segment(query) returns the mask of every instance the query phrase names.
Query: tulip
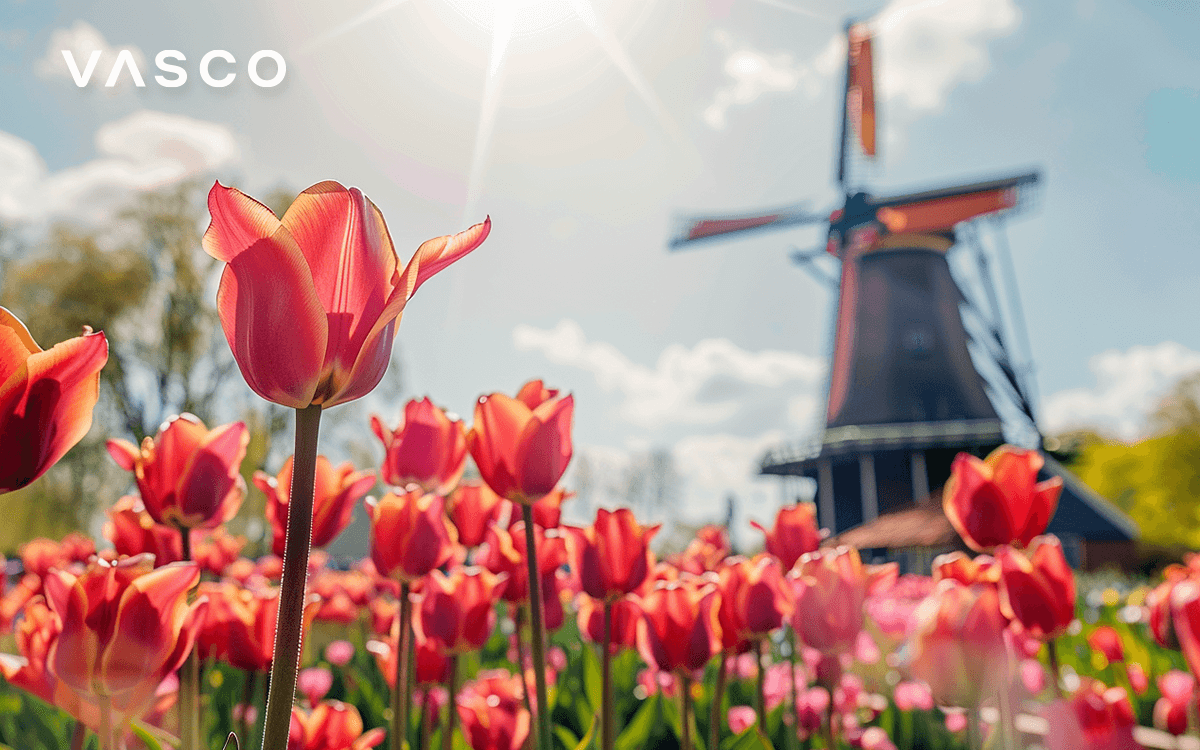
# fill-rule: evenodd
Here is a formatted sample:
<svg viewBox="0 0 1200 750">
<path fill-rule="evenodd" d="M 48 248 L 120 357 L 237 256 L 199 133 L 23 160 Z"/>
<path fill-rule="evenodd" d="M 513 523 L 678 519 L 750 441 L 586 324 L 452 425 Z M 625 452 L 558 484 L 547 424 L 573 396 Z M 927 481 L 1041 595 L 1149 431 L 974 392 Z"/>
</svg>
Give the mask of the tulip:
<svg viewBox="0 0 1200 750">
<path fill-rule="evenodd" d="M 708 572 L 716 571 L 731 552 L 731 547 L 727 533 L 723 527 L 711 525 L 702 528 L 697 532 L 696 536 L 674 562 L 680 570 L 698 576 Z"/>
<path fill-rule="evenodd" d="M 336 667 L 344 667 L 350 662 L 354 655 L 355 651 L 355 647 L 351 642 L 344 640 L 337 640 L 330 643 L 326 648 L 324 652 L 324 657 L 327 662 Z"/>
<path fill-rule="evenodd" d="M 789 574 L 794 596 L 794 609 L 791 623 L 796 633 L 806 645 L 828 655 L 837 655 L 848 652 L 853 648 L 864 622 L 864 605 L 871 582 L 872 573 L 862 563 L 857 550 L 843 546 L 835 549 L 827 548 L 803 555 Z"/>
<path fill-rule="evenodd" d="M 519 679 L 500 670 L 481 672 L 452 703 L 453 714 L 461 719 L 464 736 L 472 750 L 518 750 L 522 748 L 530 731 L 530 715 L 522 706 L 519 696 L 520 684 Z"/>
<path fill-rule="evenodd" d="M 46 702 L 60 707 L 94 728 L 98 728 L 99 722 L 98 712 L 89 711 L 82 717 L 84 703 L 76 692 L 60 681 L 47 668 L 47 657 L 52 645 L 57 639 L 62 628 L 60 619 L 50 609 L 41 596 L 29 600 L 22 612 L 22 618 L 15 632 L 15 638 L 20 656 L 0 655 L 0 671 L 9 683 L 28 692 Z"/>
<path fill-rule="evenodd" d="M 230 520 L 237 512 L 245 493 L 245 483 L 238 471 L 250 439 L 244 423 L 238 422 L 208 430 L 198 418 L 186 413 L 172 418 L 162 425 L 154 438 L 146 437 L 139 448 L 124 440 L 108 440 L 108 452 L 121 468 L 133 472 L 144 507 L 155 522 L 176 528 L 214 527 Z"/>
<path fill-rule="evenodd" d="M 739 735 L 744 731 L 754 725 L 757 721 L 755 709 L 749 706 L 732 706 L 727 713 L 727 721 L 731 732 L 735 735 Z"/>
<path fill-rule="evenodd" d="M 643 614 L 633 595 L 608 603 L 600 602 L 587 596 L 580 596 L 576 603 L 578 628 L 584 638 L 604 648 L 605 641 L 604 624 L 604 611 L 607 605 L 611 607 L 611 618 L 608 645 L 609 652 L 614 655 L 627 648 L 637 648 L 637 624 Z"/>
<path fill-rule="evenodd" d="M 572 456 L 571 427 L 574 403 L 572 396 L 558 398 L 558 390 L 546 390 L 539 379 L 524 385 L 515 399 L 499 393 L 481 397 L 476 406 L 473 426 L 468 435 L 468 446 L 484 481 L 499 495 L 515 502 L 529 504 L 553 491 Z"/>
<path fill-rule="evenodd" d="M 413 677 L 416 686 L 426 686 L 437 685 L 449 681 L 450 669 L 450 659 L 435 640 L 417 640 L 414 650 Z M 394 686 L 397 672 L 396 649 L 392 643 L 373 640 L 368 642 L 367 648 L 375 657 L 377 666 L 389 687 Z"/>
<path fill-rule="evenodd" d="M 562 503 L 575 497 L 576 493 L 567 491 L 559 487 L 532 503 L 532 510 L 535 524 L 545 529 L 556 528 L 561 524 Z M 516 512 L 510 514 L 511 522 L 515 523 Z"/>
<path fill-rule="evenodd" d="M 1170 600 L 1170 617 L 1174 632 L 1192 675 L 1200 675 L 1200 581 L 1189 579 L 1180 582 L 1172 589 Z"/>
<path fill-rule="evenodd" d="M 530 594 L 525 560 L 527 552 L 523 522 L 518 522 L 510 531 L 494 526 L 488 529 L 485 544 L 481 547 L 476 563 L 496 574 L 504 573 L 508 579 L 501 598 L 515 605 L 528 605 Z M 537 541 L 537 561 L 543 610 L 547 629 L 555 630 L 562 625 L 564 618 L 562 603 L 559 597 L 556 571 L 567 562 L 567 548 L 565 539 L 559 535 L 550 536 L 539 526 L 534 525 Z"/>
<path fill-rule="evenodd" d="M 197 537 L 198 532 L 193 532 L 194 539 L 193 544 L 193 558 L 202 568 L 218 576 L 223 575 L 226 569 L 238 559 L 247 542 L 246 537 L 240 535 L 236 536 L 229 534 L 222 525 Z"/>
<path fill-rule="evenodd" d="M 1180 645 L 1171 620 L 1171 594 L 1176 585 L 1195 576 L 1197 571 L 1191 566 L 1173 564 L 1168 566 L 1163 570 L 1164 581 L 1149 592 L 1145 600 L 1149 628 L 1157 643 L 1165 648 L 1179 649 Z"/>
<path fill-rule="evenodd" d="M 1153 720 L 1156 727 L 1177 736 L 1186 733 L 1189 719 L 1188 714 L 1189 705 L 1194 701 L 1195 680 L 1193 676 L 1178 670 L 1171 670 L 1158 677 L 1157 684 L 1162 697 L 1154 705 Z"/>
<path fill-rule="evenodd" d="M 380 574 L 410 584 L 451 560 L 457 540 L 457 532 L 444 516 L 444 501 L 440 496 L 416 490 L 399 495 L 391 493 L 385 494 L 380 500 L 369 499 L 367 506 L 371 519 L 371 558 Z"/>
<path fill-rule="evenodd" d="M 332 542 L 350 523 L 354 505 L 371 489 L 375 482 L 374 471 L 355 472 L 351 462 L 345 462 L 335 468 L 325 456 L 317 455 L 316 460 L 311 547 L 322 548 Z M 273 532 L 272 552 L 281 558 L 284 552 L 293 465 L 293 457 L 288 457 L 278 475 L 273 476 L 261 471 L 256 472 L 253 479 L 255 484 L 267 497 L 266 514 Z"/>
<path fill-rule="evenodd" d="M 483 481 L 471 480 L 459 484 L 448 498 L 449 515 L 458 532 L 459 541 L 464 547 L 473 548 L 483 543 L 489 524 L 498 523 L 508 501 L 495 494 Z"/>
<path fill-rule="evenodd" d="M 640 526 L 629 509 L 622 508 L 611 512 L 602 508 L 597 511 L 596 519 L 590 527 L 584 528 L 567 527 L 572 567 L 577 572 L 583 592 L 600 601 L 614 601 L 639 589 L 654 567 L 654 556 L 648 545 L 662 525 Z"/>
<path fill-rule="evenodd" d="M 1135 724 L 1134 713 L 1124 689 L 1119 687 L 1107 688 L 1100 681 L 1086 680 L 1070 700 L 1059 700 L 1050 705 L 1045 712 L 1050 727 L 1045 739 L 1046 750 L 1141 750 L 1142 745 L 1134 739 L 1132 731 Z"/>
<path fill-rule="evenodd" d="M 1109 663 L 1124 661 L 1124 654 L 1123 645 L 1119 634 L 1112 626 L 1102 625 L 1097 627 L 1088 635 L 1087 640 L 1090 648 L 1094 651 L 1103 654 Z"/>
<path fill-rule="evenodd" d="M 979 553 L 999 545 L 1017 543 L 1025 547 L 1035 537 L 1043 533 L 1055 511 L 1062 486 L 1062 478 L 1056 477 L 1039 483 L 1036 477 L 1044 462 L 1040 453 L 1005 445 L 996 449 L 984 461 L 965 453 L 959 453 L 952 465 L 951 476 L 943 490 L 943 505 L 946 516 L 967 545 Z"/>
<path fill-rule="evenodd" d="M 203 582 L 198 589 L 199 595 L 207 597 L 209 602 L 208 611 L 202 622 L 197 638 L 197 652 L 205 659 L 216 658 L 247 672 L 268 671 L 271 665 L 275 634 L 274 630 L 279 604 L 277 589 L 248 589 L 226 582 Z M 309 612 L 316 611 L 310 606 Z"/>
<path fill-rule="evenodd" d="M 143 712 L 154 699 L 155 690 L 166 677 L 180 667 L 190 651 L 207 602 L 203 598 L 188 606 L 187 593 L 199 581 L 199 568 L 193 563 L 176 563 L 155 569 L 149 555 L 108 563 L 99 559 L 79 577 L 59 570 L 46 579 L 45 586 L 50 607 L 62 622 L 62 630 L 46 658 L 51 673 L 78 693 L 92 697 L 100 703 L 102 747 L 114 748 L 113 729 Z M 117 723 L 111 722 L 115 710 Z"/>
<path fill-rule="evenodd" d="M 764 533 L 766 552 L 776 557 L 780 562 L 785 572 L 791 570 L 802 555 L 817 550 L 822 537 L 816 521 L 815 506 L 811 503 L 801 503 L 794 506 L 782 508 L 778 511 L 773 528 L 769 529 L 752 520 L 751 525 Z"/>
<path fill-rule="evenodd" d="M 103 533 L 113 544 L 119 556 L 132 556 L 145 553 L 154 554 L 154 563 L 159 566 L 183 560 L 182 537 L 178 529 L 156 523 L 150 516 L 141 500 L 134 496 L 126 495 L 107 511 L 110 520 L 104 525 Z"/>
<path fill-rule="evenodd" d="M 905 648 L 907 670 L 911 676 L 928 684 L 934 698 L 939 704 L 966 707 L 974 716 L 979 705 L 1007 684 L 1008 655 L 1003 634 L 1007 623 L 1000 610 L 999 594 L 994 587 L 981 585 L 966 586 L 952 579 L 944 579 L 913 613 L 908 643 Z"/>
<path fill-rule="evenodd" d="M 371 429 L 384 445 L 386 453 L 380 475 L 385 483 L 402 489 L 411 484 L 417 484 L 426 492 L 445 495 L 457 485 L 465 468 L 467 449 L 465 429 L 461 421 L 452 420 L 426 397 L 421 400 L 411 400 L 406 404 L 401 425 L 394 431 L 388 430 L 377 415 L 371 418 Z"/>
<path fill-rule="evenodd" d="M 998 548 L 996 558 L 1001 568 L 1000 577 L 1001 608 L 1005 617 L 1018 622 L 1026 632 L 1042 641 L 1049 641 L 1064 633 L 1074 618 L 1075 604 L 1075 589 L 1073 572 L 1066 562 L 1059 540 L 1051 534 L 1035 538 L 1026 553 L 1004 546 Z"/>
<path fill-rule="evenodd" d="M 414 628 L 419 641 L 433 640 L 444 653 L 461 653 L 482 648 L 493 631 L 496 620 L 495 605 L 506 584 L 506 579 L 481 568 L 456 568 L 448 575 L 436 570 L 426 580 L 426 586 L 414 619 Z"/>
<path fill-rule="evenodd" d="M 976 583 L 991 584 L 999 584 L 1000 567 L 992 556 L 986 555 L 969 556 L 960 551 L 955 551 L 950 553 L 937 556 L 932 562 L 932 578 L 934 582 L 947 578 L 951 578 L 969 586 Z"/>
<path fill-rule="evenodd" d="M 93 410 L 98 399 L 100 371 L 107 361 L 108 346 L 104 333 L 93 333 L 85 326 L 83 335 L 60 343 L 47 350 L 41 350 L 23 323 L 8 310 L 0 307 L 0 433 L 4 438 L 0 452 L 0 492 L 9 492 L 27 486 L 42 475 L 86 435 L 91 426 Z"/>
<path fill-rule="evenodd" d="M 364 723 L 356 707 L 338 701 L 328 701 L 317 704 L 308 714 L 298 707 L 292 710 L 291 721 L 287 741 L 287 750 L 366 750 L 382 743 L 387 735 L 383 729 L 377 728 L 364 732 Z"/>
<path fill-rule="evenodd" d="M 322 182 L 305 190 L 280 220 L 266 207 L 237 190 L 215 184 L 208 196 L 212 222 L 202 240 L 205 251 L 226 264 L 218 293 L 218 308 L 222 326 L 241 372 L 252 389 L 263 398 L 298 410 L 316 404 L 326 408 L 364 396 L 380 382 L 390 359 L 394 334 L 406 303 L 427 279 L 479 246 L 490 232 L 490 220 L 459 234 L 428 240 L 402 270 L 381 212 L 357 189 L 348 189 L 334 182 Z"/>
</svg>

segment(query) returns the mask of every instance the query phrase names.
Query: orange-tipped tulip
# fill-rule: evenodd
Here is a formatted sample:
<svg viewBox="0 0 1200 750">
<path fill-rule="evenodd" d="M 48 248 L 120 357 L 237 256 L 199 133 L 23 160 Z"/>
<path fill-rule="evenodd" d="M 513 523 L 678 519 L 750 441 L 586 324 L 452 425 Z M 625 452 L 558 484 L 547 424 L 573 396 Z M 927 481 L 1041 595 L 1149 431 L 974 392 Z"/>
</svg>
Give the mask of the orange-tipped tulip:
<svg viewBox="0 0 1200 750">
<path fill-rule="evenodd" d="M 406 266 L 401 268 L 382 214 L 359 190 L 328 181 L 309 187 L 295 200 L 280 221 L 271 210 L 237 190 L 215 184 L 209 194 L 210 225 L 202 240 L 205 251 L 225 264 L 217 299 L 220 320 L 235 359 L 250 388 L 267 400 L 298 409 L 318 404 L 325 408 L 360 398 L 378 385 L 389 363 L 395 332 L 406 303 L 426 280 L 482 243 L 490 231 L 490 219 L 456 235 L 436 238 L 423 243 Z"/>
<path fill-rule="evenodd" d="M 822 537 L 816 521 L 816 511 L 813 503 L 801 503 L 794 506 L 782 508 L 777 513 L 774 526 L 768 530 L 756 521 L 750 521 L 751 525 L 763 532 L 765 537 L 765 550 L 779 560 L 785 572 L 791 570 L 802 555 L 816 551 L 820 544 Z"/>
<path fill-rule="evenodd" d="M 436 570 L 427 578 L 413 624 L 418 641 L 432 641 L 445 653 L 459 653 L 482 648 L 492 633 L 496 620 L 495 605 L 502 593 L 507 579 L 502 575 L 496 575 L 485 569 L 456 567 L 448 576 Z"/>
<path fill-rule="evenodd" d="M 642 657 L 648 664 L 662 671 L 670 672 L 678 669 L 693 673 L 703 669 L 712 656 L 720 652 L 722 639 L 718 616 L 720 596 L 715 586 L 696 578 L 688 578 L 653 589 L 642 598 L 641 605 L 644 614 L 638 625 L 638 647 Z"/>
<path fill-rule="evenodd" d="M 356 707 L 337 701 L 324 701 L 315 706 L 311 712 L 306 712 L 299 708 L 293 708 L 287 750 L 366 750 L 382 743 L 387 735 L 382 727 L 364 731 L 364 723 Z"/>
<path fill-rule="evenodd" d="M 161 682 L 181 665 L 191 650 L 207 601 L 201 598 L 189 607 L 186 594 L 199 581 L 200 571 L 194 563 L 176 563 L 155 569 L 148 555 L 108 563 L 98 559 L 79 577 L 59 570 L 47 577 L 45 587 L 49 605 L 62 622 L 62 630 L 46 658 L 50 670 L 57 678 L 82 695 L 109 698 L 120 721 L 141 713 L 150 705 Z"/>
<path fill-rule="evenodd" d="M 1035 538 L 1026 553 L 1006 546 L 1000 547 L 995 555 L 1000 567 L 1001 608 L 1005 616 L 1020 623 L 1024 630 L 1032 636 L 1045 641 L 1063 634 L 1074 618 L 1076 593 L 1073 573 L 1066 561 L 1059 540 L 1053 534 Z"/>
<path fill-rule="evenodd" d="M 371 470 L 355 472 L 351 463 L 347 461 L 335 468 L 325 456 L 319 454 L 316 459 L 314 500 L 313 505 L 312 548 L 321 548 L 332 542 L 350 523 L 354 505 L 374 486 L 375 476 Z M 273 531 L 272 552 L 278 556 L 283 557 L 292 479 L 293 457 L 289 456 L 278 475 L 274 477 L 262 471 L 254 473 L 254 483 L 267 496 L 266 515 Z"/>
<path fill-rule="evenodd" d="M 411 583 L 443 565 L 453 557 L 457 544 L 457 531 L 444 516 L 444 498 L 416 490 L 399 495 L 388 493 L 377 501 L 370 497 L 367 507 L 371 520 L 371 557 L 380 574 L 398 580 Z"/>
<path fill-rule="evenodd" d="M 250 439 L 244 423 L 236 422 L 210 430 L 195 416 L 186 413 L 172 418 L 161 427 L 154 438 L 146 437 L 139 448 L 124 440 L 109 440 L 107 445 L 110 455 L 123 469 L 133 472 L 145 509 L 156 522 L 176 528 L 214 527 L 230 520 L 236 514 L 245 495 L 245 483 L 238 471 Z"/>
<path fill-rule="evenodd" d="M 104 333 L 94 333 L 85 328 L 84 335 L 70 339 L 44 351 L 36 343 L 23 323 L 6 309 L 0 307 L 0 436 L 0 492 L 9 492 L 26 486 L 39 477 L 85 436 L 91 426 L 93 409 L 98 399 L 100 371 L 107 361 L 108 346 Z"/>
<path fill-rule="evenodd" d="M 124 556 L 131 556 L 147 553 L 154 555 L 155 566 L 159 566 L 182 560 L 182 536 L 178 529 L 155 523 L 147 512 L 141 500 L 133 495 L 123 496 L 107 513 L 110 519 L 103 527 L 104 536 L 112 542 L 117 553 Z"/>
<path fill-rule="evenodd" d="M 1000 567 L 993 557 L 987 555 L 969 556 L 960 551 L 955 551 L 937 556 L 932 562 L 932 576 L 935 582 L 949 577 L 966 585 L 978 583 L 999 584 Z"/>
<path fill-rule="evenodd" d="M 906 648 L 908 672 L 915 678 L 922 680 L 930 686 L 933 697 L 939 704 L 965 707 L 972 711 L 984 700 L 996 694 L 1007 682 L 1008 657 L 1004 637 L 1006 621 L 1000 610 L 999 597 L 995 587 L 983 585 L 966 586 L 953 579 L 944 579 L 938 583 L 933 593 L 918 605 L 912 616 L 909 638 Z"/>
<path fill-rule="evenodd" d="M 436 406 L 427 397 L 420 400 L 411 400 L 406 404 L 401 425 L 394 431 L 388 429 L 376 415 L 371 417 L 371 428 L 385 447 L 385 456 L 381 471 L 381 478 L 386 484 L 403 489 L 412 484 L 417 484 L 427 492 L 445 495 L 456 486 L 465 469 L 467 452 L 465 427 L 461 421 L 450 419 L 442 409 Z"/>
<path fill-rule="evenodd" d="M 601 507 L 592 526 L 584 528 L 568 527 L 568 545 L 571 555 L 571 564 L 583 592 L 596 599 L 614 601 L 638 589 L 654 569 L 654 555 L 648 546 L 661 525 L 645 527 L 638 524 L 631 510 L 623 508 L 611 512 Z"/>
<path fill-rule="evenodd" d="M 477 480 L 461 482 L 448 499 L 450 517 L 458 532 L 459 542 L 466 547 L 476 547 L 483 543 L 489 524 L 499 522 L 502 513 L 510 504 L 491 490 L 485 483 Z"/>
<path fill-rule="evenodd" d="M 978 553 L 1003 544 L 1018 543 L 1023 546 L 1028 545 L 1034 537 L 1044 532 L 1056 509 L 1062 486 L 1062 478 L 1055 477 L 1039 483 L 1036 477 L 1044 462 L 1040 453 L 1005 445 L 993 451 L 984 461 L 963 452 L 957 456 L 952 466 L 951 475 L 943 490 L 943 505 L 945 514 L 966 544 Z"/>
<path fill-rule="evenodd" d="M 572 395 L 558 398 L 558 391 L 546 389 L 539 379 L 525 383 L 516 398 L 497 393 L 481 397 L 476 405 L 473 426 L 468 435 L 468 446 L 483 479 L 499 495 L 518 503 L 532 503 L 552 492 L 564 473 L 572 455 L 571 429 L 574 403 Z"/>
</svg>

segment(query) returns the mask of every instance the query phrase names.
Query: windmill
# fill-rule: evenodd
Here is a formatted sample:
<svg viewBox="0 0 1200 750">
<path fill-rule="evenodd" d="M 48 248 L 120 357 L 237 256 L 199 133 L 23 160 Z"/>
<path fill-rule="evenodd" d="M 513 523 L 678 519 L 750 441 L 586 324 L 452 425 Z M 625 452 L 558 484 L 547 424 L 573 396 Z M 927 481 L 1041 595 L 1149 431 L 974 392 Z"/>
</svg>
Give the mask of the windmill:
<svg viewBox="0 0 1200 750">
<path fill-rule="evenodd" d="M 683 218 L 669 246 L 675 250 L 751 233 L 802 225 L 829 224 L 825 249 L 795 253 L 792 257 L 838 290 L 824 429 L 819 444 L 773 450 L 761 462 L 760 473 L 816 479 L 818 521 L 835 534 L 871 522 L 882 514 L 926 503 L 947 479 L 953 457 L 961 450 L 981 454 L 1005 441 L 997 402 L 1014 408 L 1042 443 L 1023 369 L 1013 365 L 987 257 L 974 225 L 987 218 L 998 222 L 1026 203 L 1040 178 L 1037 172 L 913 193 L 883 196 L 851 190 L 848 170 L 852 149 L 868 159 L 876 157 L 876 115 L 871 36 L 865 23 L 846 24 L 848 52 L 835 179 L 844 197 L 842 205 L 828 213 L 814 213 L 799 205 L 733 216 Z M 947 254 L 963 244 L 974 246 L 980 281 L 991 308 L 986 311 L 969 299 L 952 274 Z M 1129 523 L 1104 500 L 1089 495 L 1082 502 L 1118 529 L 1117 538 L 1128 539 Z M 964 309 L 983 324 L 983 332 L 972 336 L 963 322 Z M 841 270 L 835 276 L 821 271 L 818 259 L 833 258 Z M 985 379 L 979 364 L 994 375 Z"/>
</svg>

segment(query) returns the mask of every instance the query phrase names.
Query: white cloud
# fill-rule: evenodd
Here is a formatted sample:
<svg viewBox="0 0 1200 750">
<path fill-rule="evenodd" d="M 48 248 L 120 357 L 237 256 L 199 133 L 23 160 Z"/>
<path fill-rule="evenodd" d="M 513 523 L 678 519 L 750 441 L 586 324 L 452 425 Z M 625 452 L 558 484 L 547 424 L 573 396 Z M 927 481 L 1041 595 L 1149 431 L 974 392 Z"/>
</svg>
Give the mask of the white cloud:
<svg viewBox="0 0 1200 750">
<path fill-rule="evenodd" d="M 94 136 L 98 158 L 51 173 L 33 145 L 11 134 L 0 132 L 0 220 L 31 223 L 62 217 L 93 224 L 103 222 L 135 192 L 167 186 L 184 179 L 224 168 L 239 161 L 239 150 L 233 133 L 224 126 L 179 115 L 142 110 L 101 127 Z"/>
<path fill-rule="evenodd" d="M 894 0 L 879 13 L 872 25 L 876 35 L 874 56 L 876 85 L 881 98 L 914 112 L 940 109 L 956 84 L 980 80 L 990 67 L 987 44 L 1016 30 L 1022 16 L 1012 0 Z M 746 46 L 735 46 L 726 32 L 718 31 L 713 36 L 727 51 L 724 71 L 732 81 L 718 90 L 702 117 L 714 129 L 724 129 L 729 108 L 749 105 L 765 93 L 792 91 L 798 89 L 811 99 L 830 81 L 840 81 L 846 58 L 846 40 L 840 31 L 809 61 L 798 61 L 786 52 L 770 55 Z"/>
<path fill-rule="evenodd" d="M 541 351 L 550 361 L 591 371 L 603 390 L 620 392 L 624 397 L 619 414 L 630 423 L 649 429 L 671 424 L 710 425 L 725 422 L 740 413 L 766 407 L 760 389 L 787 389 L 786 398 L 799 399 L 791 409 L 786 405 L 774 408 L 775 416 L 810 416 L 813 410 L 809 399 L 815 399 L 825 371 L 824 359 L 783 351 L 747 352 L 726 339 L 704 339 L 691 348 L 674 343 L 664 350 L 653 368 L 633 362 L 609 342 L 589 342 L 580 326 L 572 320 L 562 320 L 554 329 L 544 330 L 525 325 L 516 326 L 512 335 L 517 349 Z"/>
<path fill-rule="evenodd" d="M 882 12 L 877 23 L 878 49 L 876 53 L 877 84 L 884 99 L 900 102 L 911 110 L 936 110 L 944 104 L 950 91 L 959 83 L 980 80 L 991 67 L 987 47 L 990 40 L 1011 34 L 1020 24 L 1021 13 L 1012 0 L 894 0 Z"/>
<path fill-rule="evenodd" d="M 1180 378 L 1200 370 L 1200 353 L 1173 342 L 1165 342 L 1154 346 L 1135 346 L 1123 351 L 1111 350 L 1092 357 L 1088 365 L 1096 380 L 1094 387 L 1076 388 L 1058 392 L 1045 399 L 1042 410 L 1045 429 L 1052 433 L 1083 427 L 1098 427 L 1128 440 L 1137 438 L 1145 427 L 1146 419 L 1169 389 Z"/>
<path fill-rule="evenodd" d="M 72 73 L 63 52 L 70 51 L 80 74 L 84 72 L 91 55 L 97 50 L 101 53 L 89 83 L 89 88 L 101 88 L 108 80 L 121 52 L 128 50 L 144 79 L 147 69 L 146 58 L 140 49 L 133 45 L 112 46 L 99 31 L 85 21 L 79 20 L 69 28 L 56 29 L 52 34 L 44 56 L 36 64 L 35 69 L 40 76 L 47 78 L 63 78 L 74 83 Z M 133 86 L 131 71 L 127 68 L 119 72 L 119 77 L 111 91 Z"/>
</svg>

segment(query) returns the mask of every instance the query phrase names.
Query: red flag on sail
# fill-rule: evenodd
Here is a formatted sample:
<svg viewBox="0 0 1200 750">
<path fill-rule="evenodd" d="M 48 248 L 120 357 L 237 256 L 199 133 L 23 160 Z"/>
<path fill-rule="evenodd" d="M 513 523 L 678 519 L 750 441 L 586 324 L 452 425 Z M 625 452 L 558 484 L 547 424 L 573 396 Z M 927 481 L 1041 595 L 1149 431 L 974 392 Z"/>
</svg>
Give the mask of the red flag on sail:
<svg viewBox="0 0 1200 750">
<path fill-rule="evenodd" d="M 849 69 L 848 116 L 859 137 L 863 152 L 873 158 L 876 154 L 876 120 L 871 37 L 863 24 L 852 26 L 849 33 Z"/>
</svg>

